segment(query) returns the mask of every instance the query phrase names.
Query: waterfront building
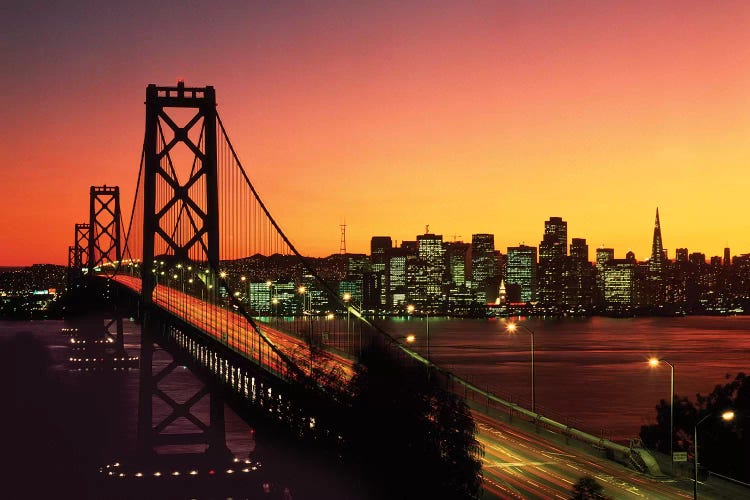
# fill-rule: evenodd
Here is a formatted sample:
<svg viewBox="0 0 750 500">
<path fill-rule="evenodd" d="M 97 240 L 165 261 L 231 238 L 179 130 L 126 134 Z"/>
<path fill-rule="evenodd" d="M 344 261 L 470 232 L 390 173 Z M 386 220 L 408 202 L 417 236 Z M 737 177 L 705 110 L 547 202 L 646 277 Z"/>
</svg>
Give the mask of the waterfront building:
<svg viewBox="0 0 750 500">
<path fill-rule="evenodd" d="M 264 281 L 265 282 L 248 282 L 247 289 L 247 301 L 250 307 L 251 311 L 255 311 L 259 313 L 270 313 L 272 309 L 272 305 L 271 301 L 272 297 L 272 290 L 273 286 Z"/>
</svg>

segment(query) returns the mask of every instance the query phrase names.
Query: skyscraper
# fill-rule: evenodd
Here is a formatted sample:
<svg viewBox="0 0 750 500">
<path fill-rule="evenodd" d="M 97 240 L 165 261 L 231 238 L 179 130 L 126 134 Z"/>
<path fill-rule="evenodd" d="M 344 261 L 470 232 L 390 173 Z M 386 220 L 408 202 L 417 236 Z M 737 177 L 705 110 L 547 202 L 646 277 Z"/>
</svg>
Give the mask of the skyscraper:
<svg viewBox="0 0 750 500">
<path fill-rule="evenodd" d="M 417 236 L 418 252 L 419 261 L 424 265 L 418 266 L 416 275 L 419 294 L 424 296 L 414 297 L 415 300 L 429 309 L 433 309 L 439 305 L 442 292 L 442 287 L 446 269 L 444 256 L 445 252 L 443 245 L 442 235 L 438 235 L 430 233 Z"/>
<path fill-rule="evenodd" d="M 653 276 L 661 277 L 664 270 L 664 252 L 660 227 L 660 221 L 658 208 L 657 206 L 653 236 L 651 257 L 649 263 L 649 273 Z"/>
<path fill-rule="evenodd" d="M 724 249 L 724 254 L 723 265 L 725 266 L 729 266 L 731 265 L 731 261 L 730 250 L 727 246 Z"/>
<path fill-rule="evenodd" d="M 478 302 L 486 302 L 487 288 L 489 280 L 498 274 L 497 265 L 497 261 L 494 249 L 494 234 L 473 234 L 471 246 L 471 266 L 472 288 L 477 296 Z"/>
<path fill-rule="evenodd" d="M 541 305 L 551 311 L 556 310 L 563 305 L 564 285 L 563 275 L 565 270 L 565 262 L 567 254 L 567 222 L 559 217 L 552 217 L 544 223 L 544 235 L 539 247 L 538 286 L 538 298 Z"/>
<path fill-rule="evenodd" d="M 567 255 L 567 222 L 560 217 L 550 217 L 550 219 L 545 222 L 545 228 L 544 235 L 552 235 L 552 240 L 554 247 L 554 251 L 555 255 L 560 255 L 564 256 Z"/>
<path fill-rule="evenodd" d="M 574 238 L 571 240 L 570 253 L 566 268 L 565 291 L 565 304 L 570 309 L 585 310 L 591 306 L 594 294 L 594 273 L 592 265 L 588 260 L 588 246 L 586 240 L 582 238 Z"/>
<path fill-rule="evenodd" d="M 596 290 L 597 292 L 595 296 L 596 302 L 601 303 L 604 299 L 604 274 L 606 263 L 613 259 L 614 259 L 614 248 L 605 248 L 601 247 L 596 249 L 596 262 L 595 266 L 596 272 Z"/>
<path fill-rule="evenodd" d="M 392 241 L 390 236 L 373 236 L 371 239 L 371 252 L 370 256 L 371 264 L 371 272 L 378 276 L 372 279 L 372 283 L 379 284 L 376 288 L 379 294 L 378 301 L 381 306 L 386 305 L 387 301 L 387 281 L 386 277 L 387 269 L 387 263 L 389 252 L 393 246 Z M 367 286 L 367 283 L 363 283 L 363 286 Z"/>
<path fill-rule="evenodd" d="M 392 247 L 392 241 L 390 236 L 373 236 L 371 239 L 371 255 L 372 271 L 377 272 L 385 271 L 387 262 L 388 252 Z"/>
<path fill-rule="evenodd" d="M 449 284 L 458 286 L 462 286 L 466 284 L 467 256 L 470 244 L 462 242 L 444 242 L 445 253 L 448 275 Z"/>
<path fill-rule="evenodd" d="M 520 291 L 520 301 L 525 302 L 529 302 L 536 299 L 537 248 L 524 245 L 514 247 L 508 247 L 507 258 L 507 286 L 514 285 L 518 287 Z"/>
</svg>

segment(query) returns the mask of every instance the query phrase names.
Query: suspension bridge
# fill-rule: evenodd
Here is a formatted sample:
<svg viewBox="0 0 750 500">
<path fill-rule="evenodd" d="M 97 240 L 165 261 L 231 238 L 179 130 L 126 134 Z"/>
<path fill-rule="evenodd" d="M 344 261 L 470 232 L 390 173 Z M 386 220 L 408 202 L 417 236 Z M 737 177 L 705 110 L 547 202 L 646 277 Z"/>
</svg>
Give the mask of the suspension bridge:
<svg viewBox="0 0 750 500">
<path fill-rule="evenodd" d="M 576 441 L 595 455 L 610 457 L 607 474 L 621 474 L 623 484 L 655 488 L 655 498 L 679 498 L 679 493 L 660 482 L 645 478 L 662 476 L 657 464 L 645 450 L 614 443 L 578 430 L 493 395 L 439 367 L 385 331 L 363 314 L 356 297 L 337 288 L 335 271 L 317 265 L 299 253 L 267 208 L 242 164 L 217 111 L 214 87 L 187 87 L 181 82 L 174 86 L 147 85 L 145 131 L 135 197 L 126 222 L 122 215 L 118 186 L 91 186 L 89 222 L 75 224 L 74 241 L 67 251 L 70 282 L 103 285 L 112 296 L 126 297 L 137 305 L 142 326 L 140 364 L 141 393 L 138 422 L 139 444 L 146 453 L 165 446 L 204 443 L 218 456 L 227 452 L 223 441 L 223 405 L 211 399 L 211 422 L 205 424 L 190 416 L 190 406 L 211 390 L 179 405 L 158 390 L 158 381 L 175 368 L 176 362 L 156 374 L 152 368 L 154 344 L 170 344 L 240 396 L 256 403 L 299 432 L 337 439 L 336 421 L 326 421 L 324 406 L 334 408 L 350 388 L 362 351 L 373 344 L 392 350 L 405 363 L 417 364 L 441 380 L 442 385 L 465 398 L 480 423 L 480 439 L 487 452 L 484 465 L 485 488 L 503 495 L 523 490 L 517 474 L 509 474 L 502 464 L 519 462 L 500 451 L 502 434 L 513 441 L 512 424 L 532 425 L 536 437 L 521 446 L 545 449 L 538 439 L 541 433 L 561 442 Z M 550 462 L 549 458 L 536 460 L 530 477 L 543 476 L 544 486 L 535 486 L 535 479 L 524 480 L 530 491 L 568 492 L 574 472 L 546 471 L 538 464 Z M 194 421 L 197 431 L 179 436 L 168 432 L 169 425 L 182 416 Z M 162 421 L 154 421 L 153 400 L 162 398 L 173 410 Z"/>
</svg>

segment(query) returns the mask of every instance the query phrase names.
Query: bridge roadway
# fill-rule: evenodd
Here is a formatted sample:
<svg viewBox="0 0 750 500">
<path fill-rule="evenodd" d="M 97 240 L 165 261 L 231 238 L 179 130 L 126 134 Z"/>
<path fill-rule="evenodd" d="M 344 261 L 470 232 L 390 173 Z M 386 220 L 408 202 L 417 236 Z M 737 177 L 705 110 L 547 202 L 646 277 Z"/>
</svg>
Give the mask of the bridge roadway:
<svg viewBox="0 0 750 500">
<path fill-rule="evenodd" d="M 510 425 L 479 411 L 472 411 L 478 427 L 478 440 L 484 446 L 483 468 L 485 496 L 489 498 L 508 498 L 525 499 L 568 498 L 573 485 L 581 476 L 590 475 L 604 486 L 605 493 L 614 499 L 670 499 L 691 498 L 692 494 L 675 486 L 671 480 L 651 478 L 610 460 L 594 456 L 575 448 L 559 446 L 535 432 L 521 430 L 518 425 Z M 260 365 L 276 373 L 284 373 L 277 356 L 262 356 L 257 334 L 246 335 L 252 327 L 244 316 L 159 284 L 154 291 L 154 303 L 211 336 Z M 309 370 L 309 348 L 303 340 L 262 323 L 258 324 L 265 336 L 304 370 Z M 337 363 L 346 378 L 350 379 L 353 374 L 353 359 L 326 349 L 318 356 L 313 357 L 313 368 L 330 369 L 331 363 Z M 117 275 L 114 280 L 136 292 L 140 292 L 140 278 Z"/>
<path fill-rule="evenodd" d="M 207 334 L 270 372 L 282 377 L 286 370 L 283 362 L 275 355 L 263 355 L 265 348 L 268 353 L 269 347 L 257 334 L 247 319 L 242 315 L 163 285 L 156 285 L 152 299 L 154 304 Z M 344 384 L 354 376 L 354 360 L 325 346 L 317 350 L 314 356 L 310 356 L 310 347 L 305 341 L 261 322 L 256 322 L 263 334 L 272 343 L 301 369 L 309 375 L 311 371 L 319 373 L 336 373 Z M 141 278 L 124 275 L 116 275 L 111 279 L 140 294 L 141 288 Z"/>
</svg>

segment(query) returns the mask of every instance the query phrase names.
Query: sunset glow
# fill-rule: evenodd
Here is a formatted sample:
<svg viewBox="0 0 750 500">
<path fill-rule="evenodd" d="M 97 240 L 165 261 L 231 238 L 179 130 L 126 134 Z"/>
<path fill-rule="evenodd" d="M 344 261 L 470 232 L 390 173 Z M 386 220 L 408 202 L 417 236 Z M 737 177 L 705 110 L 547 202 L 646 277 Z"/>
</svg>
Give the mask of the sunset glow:
<svg viewBox="0 0 750 500">
<path fill-rule="evenodd" d="M 568 236 L 587 239 L 592 256 L 597 246 L 613 247 L 619 259 L 632 249 L 639 261 L 649 258 L 655 208 L 659 207 L 664 245 L 672 260 L 677 246 L 712 256 L 730 247 L 733 255 L 750 252 L 750 220 L 747 207 L 750 155 L 750 4 L 742 1 L 710 2 L 528 2 L 524 1 L 464 2 L 189 2 L 165 2 L 67 2 L 43 7 L 21 4 L 3 15 L 3 120 L 0 126 L 0 146 L 4 157 L 0 187 L 0 266 L 66 262 L 76 223 L 87 221 L 90 185 L 119 185 L 125 219 L 129 219 L 143 141 L 145 87 L 150 83 L 173 86 L 179 78 L 193 86 L 215 86 L 219 113 L 254 185 L 284 231 L 304 255 L 325 256 L 339 251 L 340 225 L 346 223 L 347 251 L 368 254 L 371 236 L 388 235 L 400 243 L 424 232 L 425 225 L 448 240 L 471 241 L 472 233 L 493 233 L 498 250 L 521 243 L 538 246 L 546 218 L 557 215 L 568 221 Z"/>
</svg>

